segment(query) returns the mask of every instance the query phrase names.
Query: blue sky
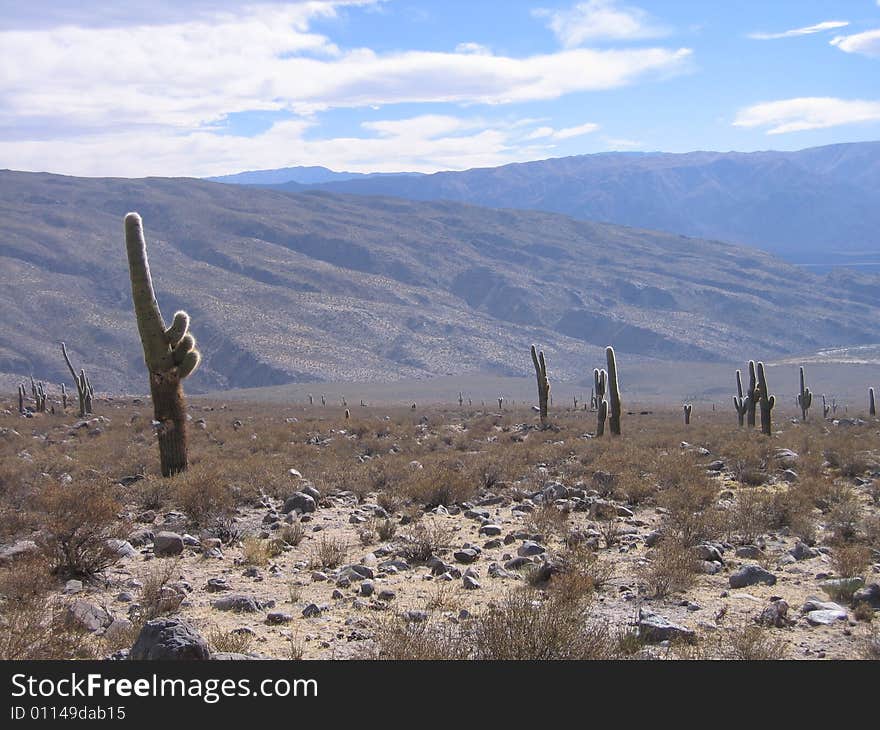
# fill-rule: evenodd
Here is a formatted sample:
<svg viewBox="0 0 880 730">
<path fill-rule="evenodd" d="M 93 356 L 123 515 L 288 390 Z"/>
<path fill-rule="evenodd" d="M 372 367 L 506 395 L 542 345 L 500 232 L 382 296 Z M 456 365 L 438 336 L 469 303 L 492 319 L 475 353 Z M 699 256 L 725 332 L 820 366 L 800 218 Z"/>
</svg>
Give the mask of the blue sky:
<svg viewBox="0 0 880 730">
<path fill-rule="evenodd" d="M 515 0 L 322 0 L 291 2 L 72 0 L 38 1 L 0 0 L 0 167 L 81 175 L 209 175 L 296 165 L 324 165 L 338 170 L 379 171 L 458 169 L 613 150 L 724 150 L 795 149 L 838 142 L 880 139 L 880 0 L 733 2 L 594 0 L 555 2 Z"/>
</svg>

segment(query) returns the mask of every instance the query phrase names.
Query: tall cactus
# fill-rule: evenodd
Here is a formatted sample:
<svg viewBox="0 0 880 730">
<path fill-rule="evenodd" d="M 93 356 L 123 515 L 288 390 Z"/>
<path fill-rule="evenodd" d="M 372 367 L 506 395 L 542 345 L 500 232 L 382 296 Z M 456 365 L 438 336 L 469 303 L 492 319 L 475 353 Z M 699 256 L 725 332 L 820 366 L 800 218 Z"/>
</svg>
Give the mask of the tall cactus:
<svg viewBox="0 0 880 730">
<path fill-rule="evenodd" d="M 25 414 L 26 410 L 25 402 L 26 396 L 26 390 L 24 384 L 19 384 L 18 392 L 19 412 L 21 414 Z"/>
<path fill-rule="evenodd" d="M 876 416 L 875 398 L 874 389 L 873 387 L 869 387 L 869 415 Z"/>
<path fill-rule="evenodd" d="M 606 351 L 607 371 L 609 400 L 608 407 L 609 426 L 612 435 L 620 435 L 621 431 L 621 405 L 615 353 L 612 346 L 607 346 Z"/>
<path fill-rule="evenodd" d="M 685 425 L 689 425 L 692 412 L 692 404 L 684 404 L 683 409 L 684 421 Z"/>
<path fill-rule="evenodd" d="M 822 399 L 823 419 L 827 419 L 831 410 L 831 406 L 828 405 L 826 401 L 826 396 L 822 393 Z"/>
<path fill-rule="evenodd" d="M 737 368 L 736 373 L 737 395 L 733 397 L 733 401 L 737 414 L 739 428 L 743 426 L 745 416 L 750 407 L 752 400 L 752 395 L 750 394 L 744 397 L 742 385 L 741 371 Z"/>
<path fill-rule="evenodd" d="M 125 237 L 135 314 L 149 377 L 158 437 L 162 475 L 167 477 L 187 469 L 186 406 L 181 382 L 196 369 L 201 359 L 200 353 L 195 348 L 195 339 L 188 332 L 191 317 L 181 310 L 175 313 L 171 326 L 167 330 L 155 296 L 149 266 L 141 217 L 136 213 L 128 213 L 124 220 Z"/>
<path fill-rule="evenodd" d="M 82 418 L 92 412 L 93 389 L 84 369 L 81 368 L 79 374 L 77 374 L 71 362 L 64 342 L 62 342 L 62 353 L 68 368 L 73 378 L 77 391 L 79 406 L 79 416 Z"/>
<path fill-rule="evenodd" d="M 802 420 L 806 423 L 808 415 L 808 411 L 811 406 L 812 400 L 812 394 L 809 388 L 805 388 L 805 374 L 804 367 L 801 365 L 799 374 L 800 384 L 799 393 L 797 397 L 797 403 L 801 410 L 802 414 Z"/>
<path fill-rule="evenodd" d="M 536 347 L 533 343 L 530 350 L 536 373 L 539 401 L 540 420 L 542 425 L 546 425 L 548 414 L 548 398 L 551 386 L 547 374 L 547 370 L 545 356 L 543 351 L 537 351 Z"/>
<path fill-rule="evenodd" d="M 770 394 L 766 379 L 764 364 L 760 361 L 757 365 L 757 386 L 756 391 L 758 403 L 760 407 L 761 423 L 762 434 L 770 435 L 772 434 L 771 412 L 775 404 L 775 396 Z"/>
<path fill-rule="evenodd" d="M 605 395 L 607 384 L 607 370 L 595 368 L 593 372 L 594 380 L 594 394 L 593 398 L 597 413 L 597 436 L 603 436 L 604 432 L 608 409 L 608 404 L 605 399 Z"/>
</svg>

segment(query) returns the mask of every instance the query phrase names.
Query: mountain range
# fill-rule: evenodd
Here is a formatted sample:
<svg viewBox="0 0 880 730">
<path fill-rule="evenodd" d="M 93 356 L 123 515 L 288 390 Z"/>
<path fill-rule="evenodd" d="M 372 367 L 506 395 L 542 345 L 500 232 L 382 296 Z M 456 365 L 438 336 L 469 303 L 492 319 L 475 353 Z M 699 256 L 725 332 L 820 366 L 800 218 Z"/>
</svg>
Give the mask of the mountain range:
<svg viewBox="0 0 880 730">
<path fill-rule="evenodd" d="M 406 200 L 315 191 L 303 193 L 178 178 L 118 179 L 0 171 L 0 356 L 0 385 L 11 386 L 26 375 L 57 383 L 68 377 L 59 346 L 65 340 L 76 367 L 85 366 L 98 392 L 145 392 L 146 377 L 132 309 L 122 230 L 124 213 L 135 209 L 143 216 L 157 296 L 167 320 L 178 307 L 189 310 L 205 363 L 186 385 L 191 392 L 311 381 L 382 380 L 476 373 L 528 375 L 532 367 L 527 348 L 533 341 L 545 350 L 555 379 L 588 379 L 606 344 L 615 344 L 621 361 L 739 362 L 748 357 L 790 356 L 825 348 L 875 344 L 879 312 L 876 277 L 842 272 L 823 277 L 754 249 L 681 235 L 580 220 L 557 213 L 480 207 L 459 202 Z"/>
<path fill-rule="evenodd" d="M 307 179 L 295 169 L 225 181 L 272 185 L 292 192 L 313 189 L 350 194 L 390 196 L 415 200 L 450 200 L 483 206 L 557 212 L 580 219 L 607 222 L 755 246 L 793 262 L 826 268 L 837 265 L 876 267 L 880 259 L 880 141 L 825 146 L 793 152 L 602 153 L 427 175 L 350 176 L 345 179 Z"/>
</svg>

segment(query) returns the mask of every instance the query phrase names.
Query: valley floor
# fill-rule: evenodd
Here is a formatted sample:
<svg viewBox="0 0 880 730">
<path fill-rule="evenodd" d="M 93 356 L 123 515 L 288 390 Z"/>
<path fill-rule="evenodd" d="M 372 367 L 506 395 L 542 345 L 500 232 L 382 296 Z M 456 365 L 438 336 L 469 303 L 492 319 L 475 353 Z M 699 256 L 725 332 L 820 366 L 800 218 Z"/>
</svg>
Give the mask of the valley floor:
<svg viewBox="0 0 880 730">
<path fill-rule="evenodd" d="M 190 470 L 169 480 L 160 478 L 148 401 L 100 400 L 94 415 L 82 420 L 70 412 L 21 417 L 9 399 L 0 413 L 0 652 L 2 658 L 125 657 L 147 622 L 163 617 L 185 621 L 216 655 L 237 658 L 421 658 L 854 659 L 880 656 L 877 610 L 880 606 L 880 422 L 854 413 L 825 420 L 813 413 L 806 425 L 778 407 L 772 437 L 737 427 L 734 409 L 696 412 L 689 427 L 677 411 L 624 414 L 622 436 L 595 438 L 595 413 L 555 409 L 543 430 L 530 407 L 487 409 L 450 406 L 391 408 L 330 407 L 198 400 L 190 405 Z"/>
</svg>

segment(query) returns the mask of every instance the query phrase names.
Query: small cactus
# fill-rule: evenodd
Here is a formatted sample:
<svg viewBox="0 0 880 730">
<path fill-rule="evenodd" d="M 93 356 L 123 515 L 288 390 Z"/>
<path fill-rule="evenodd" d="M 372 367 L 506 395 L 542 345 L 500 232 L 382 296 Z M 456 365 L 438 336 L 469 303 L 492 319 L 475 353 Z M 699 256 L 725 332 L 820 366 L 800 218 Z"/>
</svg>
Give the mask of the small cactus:
<svg viewBox="0 0 880 730">
<path fill-rule="evenodd" d="M 762 434 L 771 435 L 772 431 L 771 416 L 771 412 L 775 404 L 775 396 L 770 394 L 766 379 L 764 364 L 760 361 L 757 365 L 757 386 L 756 390 L 758 403 L 760 407 L 761 423 Z"/>
<path fill-rule="evenodd" d="M 312 393 L 308 394 L 308 398 L 309 404 L 310 406 L 314 404 L 314 399 Z"/>
<path fill-rule="evenodd" d="M 546 360 L 543 351 L 538 352 L 534 344 L 530 350 L 536 373 L 539 399 L 539 404 L 540 420 L 542 425 L 546 425 L 548 414 L 548 398 L 551 386 L 547 374 Z"/>
<path fill-rule="evenodd" d="M 344 418 L 347 419 L 345 420 L 350 419 L 351 413 L 350 415 L 350 410 L 346 408 L 344 412 Z"/>
<path fill-rule="evenodd" d="M 821 397 L 822 399 L 823 419 L 827 419 L 831 410 L 831 406 L 827 404 L 825 395 L 823 393 Z"/>
<path fill-rule="evenodd" d="M 201 356 L 195 345 L 195 340 L 189 332 L 190 316 L 181 310 L 175 313 L 171 326 L 167 328 L 156 300 L 148 261 L 141 217 L 136 213 L 128 213 L 123 221 L 134 309 L 148 373 L 158 436 L 162 476 L 168 477 L 187 469 L 186 406 L 181 382 L 199 366 Z"/>
<path fill-rule="evenodd" d="M 736 370 L 737 395 L 732 398 L 737 414 L 739 428 L 744 425 L 744 419 L 746 414 L 749 410 L 752 400 L 752 394 L 743 396 L 742 382 L 740 370 Z"/>
<path fill-rule="evenodd" d="M 503 403 L 504 399 L 503 396 L 499 396 L 497 400 L 498 401 L 498 405 L 499 411 L 503 410 Z"/>
<path fill-rule="evenodd" d="M 797 397 L 797 403 L 801 410 L 802 414 L 802 420 L 806 423 L 808 416 L 808 411 L 811 406 L 812 400 L 812 394 L 809 388 L 805 388 L 805 376 L 804 367 L 801 366 L 799 374 L 800 382 L 800 386 L 799 393 Z"/>
<path fill-rule="evenodd" d="M 24 414 L 26 411 L 25 400 L 26 396 L 26 392 L 25 388 L 23 384 L 19 384 L 18 391 L 18 395 L 19 407 L 18 409 L 20 414 Z"/>
<path fill-rule="evenodd" d="M 874 389 L 873 387 L 869 387 L 869 415 L 876 416 L 875 398 Z"/>
<path fill-rule="evenodd" d="M 462 392 L 459 392 L 458 397 L 459 406 L 461 407 L 463 406 L 463 402 L 464 400 Z"/>
<path fill-rule="evenodd" d="M 692 411 L 692 404 L 684 404 L 683 407 L 684 421 L 685 425 L 689 425 Z"/>
<path fill-rule="evenodd" d="M 67 352 L 65 343 L 61 342 L 63 356 L 76 386 L 79 404 L 79 415 L 81 418 L 92 412 L 92 404 L 93 392 L 91 384 L 83 368 L 78 375 L 73 367 Z"/>
<path fill-rule="evenodd" d="M 593 372 L 594 380 L 594 395 L 595 407 L 597 414 L 597 436 L 603 436 L 607 414 L 607 402 L 604 397 L 607 383 L 607 370 L 595 368 Z"/>
</svg>

